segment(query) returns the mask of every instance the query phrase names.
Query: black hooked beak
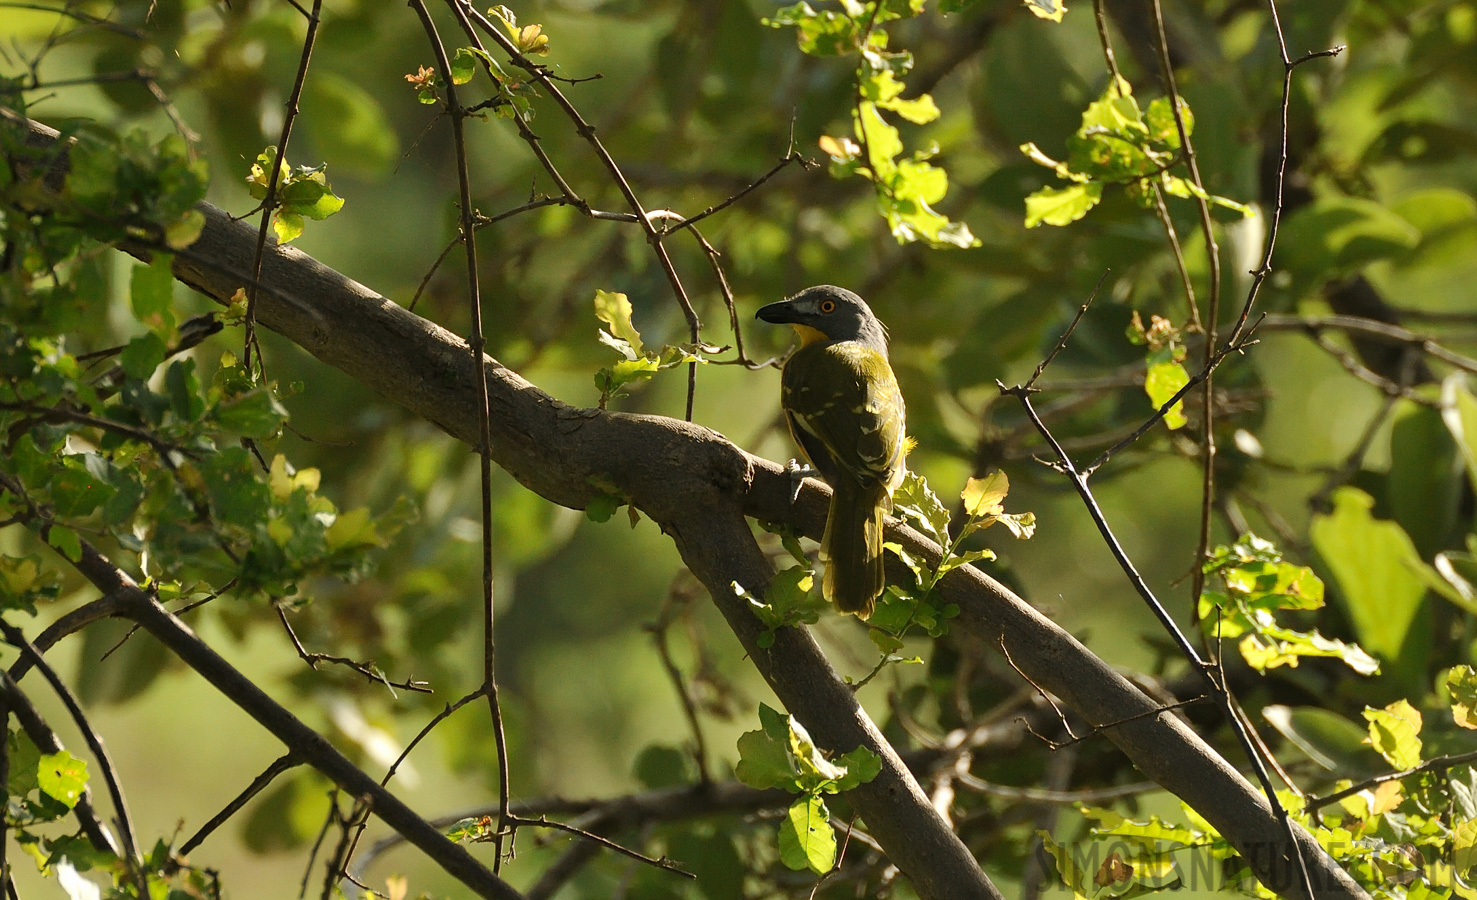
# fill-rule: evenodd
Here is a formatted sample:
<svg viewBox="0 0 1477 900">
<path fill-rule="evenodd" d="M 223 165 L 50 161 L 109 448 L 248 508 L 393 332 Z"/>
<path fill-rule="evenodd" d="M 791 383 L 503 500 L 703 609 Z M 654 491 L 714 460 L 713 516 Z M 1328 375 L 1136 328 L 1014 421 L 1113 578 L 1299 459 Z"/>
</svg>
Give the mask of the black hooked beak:
<svg viewBox="0 0 1477 900">
<path fill-rule="evenodd" d="M 757 310 L 755 318 L 775 324 L 782 324 L 793 323 L 797 321 L 797 314 L 792 300 L 785 300 L 767 305 Z"/>
</svg>

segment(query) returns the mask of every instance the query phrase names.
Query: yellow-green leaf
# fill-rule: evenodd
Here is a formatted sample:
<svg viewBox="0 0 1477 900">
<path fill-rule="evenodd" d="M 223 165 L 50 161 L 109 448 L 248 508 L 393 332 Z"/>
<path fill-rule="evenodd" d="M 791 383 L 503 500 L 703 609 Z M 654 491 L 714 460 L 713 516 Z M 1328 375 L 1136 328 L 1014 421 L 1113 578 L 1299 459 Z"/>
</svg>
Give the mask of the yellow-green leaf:
<svg viewBox="0 0 1477 900">
<path fill-rule="evenodd" d="M 1463 665 L 1452 668 L 1447 676 L 1445 683 L 1450 696 L 1453 718 L 1458 726 L 1467 729 L 1477 729 L 1477 688 L 1477 674 L 1471 667 Z"/>
<path fill-rule="evenodd" d="M 1146 393 L 1156 409 L 1167 402 L 1190 381 L 1188 375 L 1181 363 L 1170 361 L 1161 361 L 1151 365 L 1147 372 L 1144 385 Z M 1176 403 L 1164 416 L 1165 425 L 1171 430 L 1179 429 L 1188 423 L 1183 413 L 1183 400 Z"/>
<path fill-rule="evenodd" d="M 1007 496 L 1009 489 L 1008 476 L 1002 471 L 998 471 L 983 478 L 969 478 L 961 495 L 966 513 L 972 517 L 997 516 L 1004 512 L 1001 502 Z"/>
<path fill-rule="evenodd" d="M 1401 699 L 1383 709 L 1365 708 L 1363 715 L 1369 723 L 1369 742 L 1386 760 L 1392 767 L 1401 770 L 1413 769 L 1420 764 L 1422 743 L 1419 736 L 1422 725 L 1422 716 L 1407 700 Z"/>
<path fill-rule="evenodd" d="M 597 290 L 594 300 L 596 316 L 608 325 L 612 336 L 626 341 L 638 356 L 644 352 L 640 334 L 632 322 L 633 310 L 626 293 Z"/>
<path fill-rule="evenodd" d="M 1452 863 L 1459 872 L 1464 872 L 1477 865 L 1477 819 L 1464 819 L 1455 824 L 1451 829 L 1452 851 Z"/>
<path fill-rule="evenodd" d="M 37 780 L 39 788 L 45 793 L 70 808 L 74 806 L 84 791 L 88 777 L 86 763 L 64 750 L 54 754 L 43 755 L 40 759 L 37 770 Z"/>
<path fill-rule="evenodd" d="M 327 530 L 325 540 L 329 549 L 335 551 L 356 547 L 379 546 L 383 542 L 366 507 L 361 507 L 339 515 Z"/>
<path fill-rule="evenodd" d="M 1033 228 L 1043 223 L 1058 226 L 1064 226 L 1080 219 L 1102 199 L 1103 183 L 1091 182 L 1070 185 L 1063 188 L 1043 187 L 1026 198 L 1025 228 Z"/>
<path fill-rule="evenodd" d="M 834 865 L 836 856 L 836 842 L 834 830 L 829 823 L 828 811 L 818 796 L 806 795 L 796 800 L 790 807 L 780 826 L 778 844 L 782 862 L 793 870 L 808 870 L 818 875 L 826 873 Z"/>
</svg>

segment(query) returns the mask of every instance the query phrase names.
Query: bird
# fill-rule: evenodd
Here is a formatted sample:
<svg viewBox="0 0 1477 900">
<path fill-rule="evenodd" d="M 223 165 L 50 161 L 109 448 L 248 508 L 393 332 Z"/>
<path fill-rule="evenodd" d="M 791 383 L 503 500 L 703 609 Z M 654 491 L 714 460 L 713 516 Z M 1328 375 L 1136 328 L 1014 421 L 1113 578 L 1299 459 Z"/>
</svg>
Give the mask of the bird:
<svg viewBox="0 0 1477 900">
<path fill-rule="evenodd" d="M 822 593 L 842 612 L 869 619 L 885 586 L 882 545 L 884 516 L 892 510 L 892 494 L 904 480 L 909 442 L 905 432 L 905 404 L 888 356 L 888 332 L 863 299 L 851 290 L 820 284 L 758 310 L 756 318 L 771 323 L 792 325 L 801 343 L 784 364 L 780 400 L 791 435 L 809 462 L 833 491 L 820 552 L 826 563 Z"/>
</svg>

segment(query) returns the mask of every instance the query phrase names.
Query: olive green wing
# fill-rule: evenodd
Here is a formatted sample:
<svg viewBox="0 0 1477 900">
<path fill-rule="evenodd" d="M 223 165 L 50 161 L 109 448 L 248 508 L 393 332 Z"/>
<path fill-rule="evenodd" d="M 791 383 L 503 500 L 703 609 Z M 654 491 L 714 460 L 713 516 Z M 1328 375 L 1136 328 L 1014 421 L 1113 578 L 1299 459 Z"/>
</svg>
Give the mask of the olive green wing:
<svg viewBox="0 0 1477 900">
<path fill-rule="evenodd" d="M 834 486 L 836 476 L 844 474 L 860 484 L 878 483 L 890 490 L 900 482 L 904 465 L 905 406 L 895 377 L 884 355 L 855 342 L 806 346 L 789 360 L 783 378 L 783 404 L 795 437 L 825 479 Z"/>
</svg>

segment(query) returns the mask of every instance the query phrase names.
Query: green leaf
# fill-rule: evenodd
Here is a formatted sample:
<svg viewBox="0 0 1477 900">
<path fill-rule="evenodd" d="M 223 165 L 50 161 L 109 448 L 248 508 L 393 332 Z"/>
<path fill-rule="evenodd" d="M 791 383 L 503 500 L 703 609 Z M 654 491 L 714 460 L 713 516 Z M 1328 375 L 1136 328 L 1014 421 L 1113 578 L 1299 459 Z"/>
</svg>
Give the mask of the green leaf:
<svg viewBox="0 0 1477 900">
<path fill-rule="evenodd" d="M 130 286 L 130 304 L 135 317 L 159 337 L 171 336 L 176 324 L 173 312 L 173 274 L 171 268 L 171 256 L 167 254 L 156 254 L 150 265 L 137 265 L 132 268 Z"/>
<path fill-rule="evenodd" d="M 832 10 L 818 12 L 804 1 L 776 10 L 774 14 L 761 20 L 762 24 L 775 28 L 794 26 L 797 30 L 797 41 L 802 53 L 819 56 L 834 56 L 854 51 L 859 41 L 861 25 L 854 18 Z"/>
<path fill-rule="evenodd" d="M 1400 658 L 1426 589 L 1416 570 L 1421 561 L 1408 535 L 1394 522 L 1373 519 L 1371 511 L 1375 501 L 1367 494 L 1349 486 L 1333 492 L 1331 514 L 1315 516 L 1310 528 L 1312 542 L 1326 568 L 1331 572 L 1356 633 L 1360 645 L 1373 653 L 1391 659 Z"/>
<path fill-rule="evenodd" d="M 793 791 L 798 787 L 799 770 L 790 750 L 788 718 L 761 703 L 760 708 L 761 723 L 769 720 L 767 727 L 741 735 L 737 744 L 740 756 L 734 774 L 744 784 L 759 789 L 778 787 Z M 774 721 L 776 716 L 784 723 L 780 734 L 773 733 L 777 730 Z"/>
<path fill-rule="evenodd" d="M 252 528 L 265 519 L 271 502 L 269 487 L 255 476 L 253 459 L 245 448 L 235 445 L 205 457 L 198 463 L 205 482 L 213 514 L 219 521 L 245 528 Z"/>
<path fill-rule="evenodd" d="M 1200 842 L 1204 835 L 1192 828 L 1167 824 L 1156 816 L 1150 816 L 1147 821 L 1138 821 L 1127 818 L 1112 810 L 1085 806 L 1080 808 L 1083 817 L 1096 823 L 1092 826 L 1093 836 L 1111 836 L 1142 839 L 1146 843 L 1164 841 L 1183 846 L 1189 846 Z"/>
<path fill-rule="evenodd" d="M 484 839 L 495 830 L 495 824 L 486 816 L 474 816 L 461 819 L 452 824 L 444 833 L 447 838 L 456 843 L 467 843 L 476 842 Z"/>
<path fill-rule="evenodd" d="M 1181 145 L 1178 126 L 1168 97 L 1159 97 L 1150 102 L 1145 113 L 1144 120 L 1149 132 L 1149 139 L 1177 150 Z M 1188 104 L 1181 97 L 1180 110 L 1187 135 L 1192 135 L 1194 128 L 1194 117 Z"/>
<path fill-rule="evenodd" d="M 295 177 L 281 190 L 282 212 L 297 214 L 316 221 L 326 219 L 340 210 L 346 201 L 334 194 L 325 180 L 322 169 L 308 171 L 300 177 Z"/>
<path fill-rule="evenodd" d="M 1374 675 L 1380 671 L 1379 662 L 1356 645 L 1325 637 L 1315 630 L 1307 633 L 1273 626 L 1257 628 L 1257 633 L 1244 635 L 1238 644 L 1238 648 L 1246 662 L 1259 672 L 1285 665 L 1294 668 L 1301 657 L 1331 657 L 1338 658 L 1361 675 Z"/>
<path fill-rule="evenodd" d="M 1447 674 L 1445 685 L 1451 700 L 1451 709 L 1455 723 L 1465 729 L 1477 729 L 1477 673 L 1469 666 L 1462 665 L 1452 668 Z"/>
<path fill-rule="evenodd" d="M 1280 264 L 1302 282 L 1313 279 L 1327 280 L 1333 273 L 1351 271 L 1376 260 L 1402 256 L 1420 242 L 1420 233 L 1413 225 L 1383 205 L 1368 199 L 1325 194 L 1290 215 L 1283 221 L 1278 240 L 1278 257 Z"/>
<path fill-rule="evenodd" d="M 594 496 L 588 501 L 584 511 L 587 518 L 591 521 L 597 523 L 603 523 L 609 520 L 624 501 L 621 497 L 613 494 L 606 494 L 602 493 Z"/>
<path fill-rule="evenodd" d="M 279 244 L 290 243 L 304 232 L 304 221 L 301 213 L 280 209 L 275 212 L 272 222 L 273 230 Z"/>
<path fill-rule="evenodd" d="M 385 540 L 376 527 L 376 523 L 367 507 L 360 507 L 348 512 L 339 514 L 325 532 L 324 536 L 328 550 L 334 552 L 350 549 L 385 545 Z"/>
<path fill-rule="evenodd" d="M 1189 383 L 1189 377 L 1182 364 L 1171 360 L 1162 360 L 1150 364 L 1146 374 L 1144 386 L 1145 392 L 1156 409 L 1160 408 Z M 1183 400 L 1175 403 L 1165 415 L 1163 420 L 1168 429 L 1175 430 L 1186 425 L 1188 420 L 1183 413 Z"/>
<path fill-rule="evenodd" d="M 820 798 L 814 795 L 806 795 L 796 800 L 790 807 L 780 825 L 778 841 L 781 860 L 788 868 L 798 871 L 808 870 L 818 875 L 826 873 L 835 863 L 837 845 L 834 830 L 829 823 L 829 812 Z"/>
<path fill-rule="evenodd" d="M 946 547 L 950 542 L 949 532 L 950 514 L 922 476 L 909 470 L 904 476 L 902 483 L 894 492 L 894 507 L 898 514 L 910 520 L 942 547 Z"/>
<path fill-rule="evenodd" d="M 1010 488 L 1008 476 L 1002 471 L 997 471 L 984 478 L 969 477 L 961 494 L 965 512 L 972 517 L 998 516 L 1004 512 L 1002 502 L 1008 494 Z"/>
<path fill-rule="evenodd" d="M 797 565 L 777 572 L 767 588 L 762 602 L 750 597 L 750 607 L 770 631 L 783 627 L 816 623 L 827 606 L 826 601 L 815 588 L 813 572 L 808 566 Z"/>
<path fill-rule="evenodd" d="M 82 558 L 82 551 L 80 539 L 76 532 L 64 526 L 52 524 L 47 534 L 47 542 L 59 551 L 69 560 L 73 562 L 80 562 Z"/>
<path fill-rule="evenodd" d="M 57 571 L 43 568 L 40 559 L 34 556 L 16 557 L 0 554 L 0 608 L 19 609 L 35 614 L 35 601 L 42 598 L 53 599 L 60 591 L 60 580 Z"/>
<path fill-rule="evenodd" d="M 882 761 L 880 756 L 865 746 L 859 746 L 850 751 L 837 757 L 834 762 L 838 766 L 845 768 L 846 774 L 836 782 L 836 789 L 840 791 L 850 790 L 858 785 L 871 782 L 881 771 Z"/>
<path fill-rule="evenodd" d="M 171 409 L 176 417 L 184 422 L 195 422 L 205 413 L 206 402 L 202 394 L 200 381 L 195 373 L 196 365 L 195 360 L 189 357 L 172 362 L 165 374 L 165 390 L 170 400 Z"/>
<path fill-rule="evenodd" d="M 473 48 L 465 47 L 457 49 L 450 62 L 450 71 L 452 83 L 458 85 L 465 84 L 471 81 L 476 73 L 479 57 Z"/>
<path fill-rule="evenodd" d="M 1314 706 L 1293 708 L 1281 705 L 1269 705 L 1261 711 L 1265 719 L 1279 732 L 1315 762 L 1327 770 L 1339 772 L 1363 772 L 1369 768 L 1368 729 L 1333 711 Z"/>
<path fill-rule="evenodd" d="M 679 748 L 654 744 L 646 747 L 639 753 L 634 764 L 634 773 L 639 781 L 648 789 L 658 789 L 693 783 L 697 780 L 698 773 L 691 754 Z"/>
<path fill-rule="evenodd" d="M 597 290 L 594 299 L 595 312 L 598 319 L 608 325 L 610 335 L 627 343 L 637 357 L 645 352 L 640 334 L 632 322 L 633 308 L 625 293 Z"/>
<path fill-rule="evenodd" d="M 1441 418 L 1465 461 L 1469 481 L 1477 489 L 1477 398 L 1472 393 L 1465 373 L 1456 371 L 1443 380 L 1441 398 Z"/>
<path fill-rule="evenodd" d="M 166 245 L 175 250 L 182 250 L 187 248 L 195 242 L 203 231 L 206 221 L 204 214 L 198 210 L 191 209 L 182 214 L 180 218 L 166 225 L 164 237 Z"/>
<path fill-rule="evenodd" d="M 1413 708 L 1408 701 L 1402 699 L 1382 709 L 1366 708 L 1363 714 L 1369 725 L 1369 742 L 1396 770 L 1408 770 L 1420 765 L 1422 744 L 1420 737 L 1422 718 L 1420 711 Z"/>
<path fill-rule="evenodd" d="M 1034 228 L 1044 223 L 1049 225 L 1064 226 L 1080 219 L 1101 201 L 1104 186 L 1100 181 L 1082 184 L 1074 184 L 1061 188 L 1043 187 L 1026 198 L 1025 228 Z"/>
<path fill-rule="evenodd" d="M 266 389 L 257 389 L 237 398 L 219 404 L 215 410 L 216 421 L 224 428 L 254 439 L 268 439 L 277 435 L 289 415 L 271 391 Z"/>
<path fill-rule="evenodd" d="M 1085 898 L 1093 893 L 1091 886 L 1092 873 L 1088 872 L 1079 866 L 1068 848 L 1056 843 L 1049 832 L 1039 829 L 1036 833 L 1042 842 L 1042 847 L 1055 861 L 1057 872 L 1064 885 L 1072 891 L 1074 898 Z"/>
<path fill-rule="evenodd" d="M 38 768 L 41 757 L 40 751 L 26 734 L 20 730 L 8 732 L 10 758 L 8 788 L 11 797 L 22 798 L 39 787 L 38 777 Z"/>
<path fill-rule="evenodd" d="M 1454 823 L 1451 830 L 1452 865 L 1460 872 L 1467 872 L 1477 864 L 1477 819 L 1464 819 Z"/>
<path fill-rule="evenodd" d="M 166 347 L 156 332 L 151 331 L 129 341 L 120 354 L 120 364 L 128 376 L 146 381 L 163 361 L 166 354 Z"/>
<path fill-rule="evenodd" d="M 45 793 L 71 809 L 85 790 L 88 778 L 86 763 L 65 751 L 41 756 L 36 770 L 38 787 Z"/>
</svg>

